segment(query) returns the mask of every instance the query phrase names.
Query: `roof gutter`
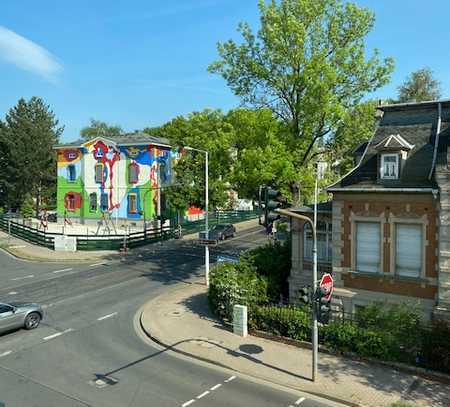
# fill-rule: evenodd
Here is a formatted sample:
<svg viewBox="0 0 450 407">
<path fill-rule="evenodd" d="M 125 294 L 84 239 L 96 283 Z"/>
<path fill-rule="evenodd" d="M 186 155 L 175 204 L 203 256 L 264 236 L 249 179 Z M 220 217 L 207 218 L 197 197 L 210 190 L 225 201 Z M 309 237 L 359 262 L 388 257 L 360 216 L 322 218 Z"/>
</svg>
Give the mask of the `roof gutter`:
<svg viewBox="0 0 450 407">
<path fill-rule="evenodd" d="M 331 188 L 327 190 L 330 192 L 391 192 L 414 193 L 430 193 L 430 192 L 434 194 L 438 192 L 438 190 L 433 188 L 341 188 Z"/>
<path fill-rule="evenodd" d="M 431 180 L 435 166 L 437 157 L 437 153 L 439 142 L 439 138 L 441 130 L 441 126 L 442 106 L 440 101 L 438 104 L 438 118 L 437 125 L 435 142 L 433 155 L 433 159 L 428 178 L 429 179 Z"/>
</svg>

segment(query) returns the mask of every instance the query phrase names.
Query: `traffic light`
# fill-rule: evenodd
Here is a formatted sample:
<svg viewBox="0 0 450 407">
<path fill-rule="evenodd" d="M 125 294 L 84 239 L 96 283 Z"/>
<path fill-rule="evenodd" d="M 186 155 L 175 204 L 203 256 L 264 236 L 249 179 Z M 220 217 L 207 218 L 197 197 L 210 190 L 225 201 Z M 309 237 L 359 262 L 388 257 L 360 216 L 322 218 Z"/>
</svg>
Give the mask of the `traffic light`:
<svg viewBox="0 0 450 407">
<path fill-rule="evenodd" d="M 281 208 L 286 201 L 278 190 L 271 187 L 265 187 L 265 199 L 264 208 L 265 214 L 264 225 L 266 226 L 271 223 L 280 218 L 282 216 L 274 211 L 276 209 Z"/>
<path fill-rule="evenodd" d="M 330 294 L 324 289 L 319 287 L 316 291 L 315 297 L 315 301 L 317 317 L 318 322 L 324 324 L 328 324 L 330 318 L 331 308 L 331 299 L 327 298 Z"/>
<path fill-rule="evenodd" d="M 310 303 L 311 295 L 311 291 L 309 286 L 303 286 L 299 291 L 299 300 L 304 304 L 308 304 Z"/>
</svg>

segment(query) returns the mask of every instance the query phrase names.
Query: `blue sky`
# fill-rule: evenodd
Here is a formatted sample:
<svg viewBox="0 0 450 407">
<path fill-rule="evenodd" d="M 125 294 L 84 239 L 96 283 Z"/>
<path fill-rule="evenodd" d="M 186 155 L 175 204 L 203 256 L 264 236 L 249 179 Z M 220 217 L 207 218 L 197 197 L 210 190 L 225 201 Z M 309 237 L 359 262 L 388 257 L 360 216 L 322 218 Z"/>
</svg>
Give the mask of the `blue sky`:
<svg viewBox="0 0 450 407">
<path fill-rule="evenodd" d="M 239 21 L 248 21 L 253 27 L 258 23 L 257 0 L 113 0 L 79 0 L 70 2 L 57 0 L 2 0 L 2 11 L 0 17 L 0 118 L 22 97 L 40 96 L 50 105 L 65 128 L 62 140 L 67 141 L 77 138 L 81 129 L 91 117 L 120 125 L 128 131 L 161 124 L 178 115 L 209 107 L 227 110 L 240 104 L 221 79 L 206 72 L 207 65 L 217 58 L 216 42 L 231 38 L 238 39 L 236 28 Z M 443 97 L 450 97 L 450 54 L 447 50 L 450 37 L 450 26 L 448 22 L 448 0 L 363 0 L 356 0 L 358 4 L 370 7 L 377 15 L 376 26 L 367 39 L 368 49 L 378 48 L 383 56 L 394 56 L 397 66 L 390 84 L 377 91 L 374 96 L 381 98 L 395 96 L 396 89 L 410 72 L 428 65 L 442 83 Z"/>
</svg>

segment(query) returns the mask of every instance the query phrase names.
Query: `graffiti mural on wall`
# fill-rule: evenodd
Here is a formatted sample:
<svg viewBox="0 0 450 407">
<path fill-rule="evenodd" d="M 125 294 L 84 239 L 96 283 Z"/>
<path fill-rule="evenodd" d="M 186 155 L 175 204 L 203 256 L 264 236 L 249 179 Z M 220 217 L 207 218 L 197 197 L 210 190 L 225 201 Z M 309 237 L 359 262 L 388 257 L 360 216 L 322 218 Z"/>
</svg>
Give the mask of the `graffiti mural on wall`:
<svg viewBox="0 0 450 407">
<path fill-rule="evenodd" d="M 156 189 L 171 184 L 173 177 L 173 161 L 177 156 L 168 146 L 152 144 L 138 143 L 134 145 L 121 145 L 106 139 L 98 138 L 76 147 L 57 148 L 58 184 L 57 191 L 58 215 L 85 218 L 101 218 L 104 212 L 108 212 L 111 216 L 126 219 L 150 219 L 157 213 L 157 196 Z"/>
</svg>

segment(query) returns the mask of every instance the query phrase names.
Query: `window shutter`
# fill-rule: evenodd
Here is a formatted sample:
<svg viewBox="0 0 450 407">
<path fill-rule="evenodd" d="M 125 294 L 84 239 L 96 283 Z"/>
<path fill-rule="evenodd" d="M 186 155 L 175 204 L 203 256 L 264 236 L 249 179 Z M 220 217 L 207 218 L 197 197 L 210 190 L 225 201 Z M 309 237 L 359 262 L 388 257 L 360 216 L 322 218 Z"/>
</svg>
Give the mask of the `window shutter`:
<svg viewBox="0 0 450 407">
<path fill-rule="evenodd" d="M 399 275 L 411 277 L 420 277 L 422 266 L 422 225 L 406 224 L 396 224 L 396 271 Z"/>
<path fill-rule="evenodd" d="M 373 222 L 356 222 L 356 265 L 357 271 L 364 272 L 370 272 L 375 273 L 380 271 L 380 224 Z"/>
</svg>

